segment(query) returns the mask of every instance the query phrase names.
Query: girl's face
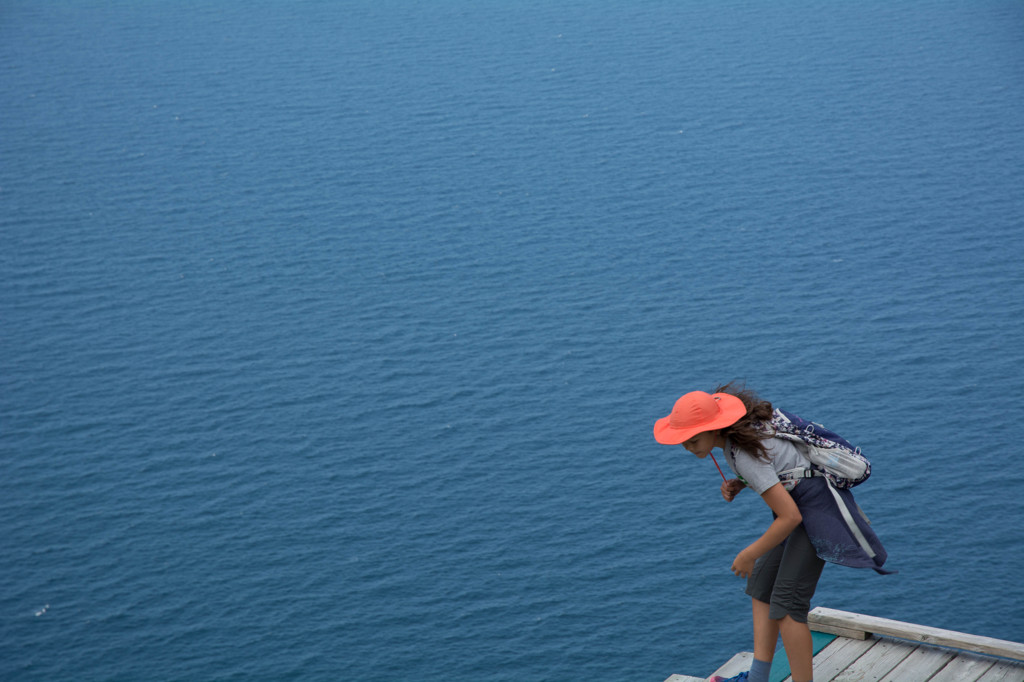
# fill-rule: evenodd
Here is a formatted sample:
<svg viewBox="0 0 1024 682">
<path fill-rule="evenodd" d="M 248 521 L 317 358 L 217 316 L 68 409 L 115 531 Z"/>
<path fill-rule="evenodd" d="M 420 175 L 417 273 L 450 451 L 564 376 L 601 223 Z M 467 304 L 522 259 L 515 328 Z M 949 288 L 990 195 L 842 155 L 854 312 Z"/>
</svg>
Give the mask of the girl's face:
<svg viewBox="0 0 1024 682">
<path fill-rule="evenodd" d="M 699 433 L 681 444 L 688 450 L 688 451 L 702 459 L 708 456 L 717 443 L 718 431 L 708 431 Z"/>
</svg>

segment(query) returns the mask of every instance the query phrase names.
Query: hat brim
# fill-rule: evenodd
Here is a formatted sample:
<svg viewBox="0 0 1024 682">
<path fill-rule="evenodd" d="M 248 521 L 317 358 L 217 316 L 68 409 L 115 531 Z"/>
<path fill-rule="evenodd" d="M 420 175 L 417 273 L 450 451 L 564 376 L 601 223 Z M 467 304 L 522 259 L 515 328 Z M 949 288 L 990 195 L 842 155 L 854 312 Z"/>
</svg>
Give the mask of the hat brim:
<svg viewBox="0 0 1024 682">
<path fill-rule="evenodd" d="M 671 427 L 671 415 L 658 419 L 655 423 L 653 432 L 657 442 L 672 445 L 680 444 L 703 432 L 724 428 L 733 425 L 747 413 L 746 406 L 738 397 L 724 393 L 715 393 L 712 397 L 719 398 L 720 413 L 706 423 L 681 429 Z"/>
</svg>

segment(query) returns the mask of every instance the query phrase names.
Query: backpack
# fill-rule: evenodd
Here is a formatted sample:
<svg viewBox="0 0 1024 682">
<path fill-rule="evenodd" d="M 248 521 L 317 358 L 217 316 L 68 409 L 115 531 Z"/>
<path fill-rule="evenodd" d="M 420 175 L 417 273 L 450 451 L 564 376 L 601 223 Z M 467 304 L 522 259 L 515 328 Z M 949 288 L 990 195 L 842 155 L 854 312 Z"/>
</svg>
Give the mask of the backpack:
<svg viewBox="0 0 1024 682">
<path fill-rule="evenodd" d="M 871 473 L 870 463 L 861 453 L 860 449 L 820 424 L 806 420 L 796 415 L 776 408 L 767 426 L 777 437 L 794 442 L 811 464 L 811 468 L 803 471 L 795 470 L 786 473 L 792 478 L 798 478 L 823 475 L 835 488 L 851 488 L 867 480 Z"/>
</svg>

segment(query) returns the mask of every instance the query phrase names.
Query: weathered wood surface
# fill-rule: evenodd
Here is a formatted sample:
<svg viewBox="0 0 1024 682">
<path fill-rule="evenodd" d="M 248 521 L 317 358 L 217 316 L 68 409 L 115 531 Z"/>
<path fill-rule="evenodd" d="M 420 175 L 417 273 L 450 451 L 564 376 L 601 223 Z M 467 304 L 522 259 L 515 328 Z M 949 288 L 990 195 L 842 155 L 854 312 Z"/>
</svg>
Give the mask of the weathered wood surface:
<svg viewBox="0 0 1024 682">
<path fill-rule="evenodd" d="M 1024 663 L 1012 663 L 1000 661 L 979 678 L 977 682 L 1024 682 Z"/>
<path fill-rule="evenodd" d="M 827 632 L 832 632 L 821 628 L 843 629 L 850 631 L 882 635 L 939 646 L 949 647 L 989 655 L 1024 661 L 1024 644 L 946 630 L 881 618 L 820 607 L 816 607 L 808 616 L 808 621 L 812 629 Z"/>
<path fill-rule="evenodd" d="M 948 664 L 951 659 L 955 656 L 954 652 L 947 649 L 931 648 L 924 646 L 916 646 L 909 655 L 883 677 L 878 682 L 906 682 L 910 680 L 927 680 L 932 677 Z"/>
<path fill-rule="evenodd" d="M 1024 663 L 974 654 L 884 637 L 871 636 L 866 640 L 836 639 L 814 657 L 815 682 L 1024 682 Z M 749 668 L 752 654 L 746 652 L 736 655 L 714 673 L 728 678 Z M 707 679 L 673 674 L 664 682 L 703 682 Z M 793 682 L 788 676 L 784 682 Z"/>
<path fill-rule="evenodd" d="M 833 678 L 845 682 L 875 682 L 888 674 L 912 653 L 916 646 L 892 640 L 877 640 L 870 649 Z"/>
<path fill-rule="evenodd" d="M 741 652 L 732 657 L 727 663 L 716 670 L 713 674 L 728 678 L 750 669 L 753 659 L 753 652 Z"/>
<path fill-rule="evenodd" d="M 713 674 L 728 678 L 750 669 L 753 658 L 753 653 L 749 652 L 742 652 L 735 655 L 725 664 L 716 670 Z M 689 676 L 674 674 L 667 678 L 664 682 L 705 682 L 706 678 L 694 678 Z"/>
<path fill-rule="evenodd" d="M 814 656 L 814 679 L 818 682 L 1024 682 L 1024 644 L 956 632 L 818 607 L 811 612 L 809 622 L 812 630 L 836 634 L 835 629 L 852 633 L 852 638 L 841 633 Z M 747 651 L 736 655 L 714 673 L 727 678 L 749 668 L 753 655 Z M 664 682 L 691 682 L 704 679 L 674 674 Z M 789 672 L 784 668 L 780 671 L 772 670 L 775 680 Z M 785 656 L 781 649 L 777 656 Z M 793 682 L 788 676 L 784 682 Z"/>
<path fill-rule="evenodd" d="M 814 658 L 814 678 L 816 682 L 1024 682 L 1024 663 L 968 652 L 936 647 L 928 644 L 871 635 L 865 640 L 840 638 L 822 649 Z M 792 678 L 785 678 L 785 682 L 793 682 Z"/>
<path fill-rule="evenodd" d="M 814 660 L 814 674 L 816 680 L 826 681 L 834 679 L 862 656 L 876 643 L 872 640 L 857 640 L 840 638 L 835 640 L 819 653 Z"/>
<path fill-rule="evenodd" d="M 995 663 L 994 659 L 968 654 L 959 654 L 929 680 L 929 682 L 974 682 L 991 669 Z"/>
<path fill-rule="evenodd" d="M 935 647 L 929 644 L 872 635 L 866 640 L 837 639 L 814 657 L 815 682 L 1024 682 L 1024 663 L 967 652 Z M 792 682 L 791 678 L 786 678 L 786 682 Z"/>
</svg>

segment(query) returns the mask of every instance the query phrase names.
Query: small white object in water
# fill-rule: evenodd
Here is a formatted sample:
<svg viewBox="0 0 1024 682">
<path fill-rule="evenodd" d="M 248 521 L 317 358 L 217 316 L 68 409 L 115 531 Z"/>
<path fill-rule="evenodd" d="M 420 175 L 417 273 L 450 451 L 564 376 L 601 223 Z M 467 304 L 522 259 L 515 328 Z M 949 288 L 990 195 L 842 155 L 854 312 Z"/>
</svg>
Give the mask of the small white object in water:
<svg viewBox="0 0 1024 682">
<path fill-rule="evenodd" d="M 50 605 L 46 604 L 43 608 L 35 613 L 35 616 L 38 617 L 46 613 Z"/>
</svg>

